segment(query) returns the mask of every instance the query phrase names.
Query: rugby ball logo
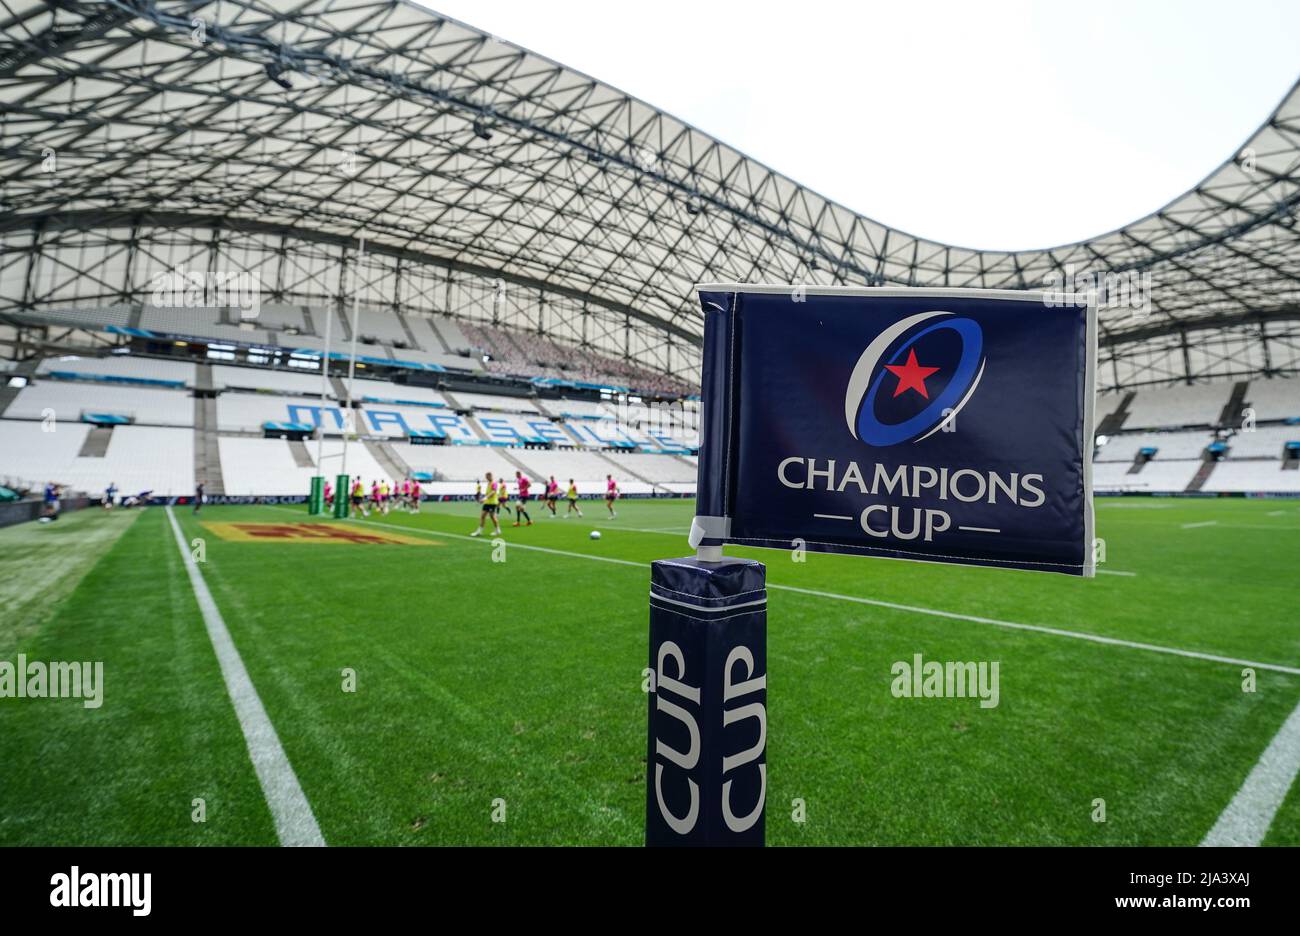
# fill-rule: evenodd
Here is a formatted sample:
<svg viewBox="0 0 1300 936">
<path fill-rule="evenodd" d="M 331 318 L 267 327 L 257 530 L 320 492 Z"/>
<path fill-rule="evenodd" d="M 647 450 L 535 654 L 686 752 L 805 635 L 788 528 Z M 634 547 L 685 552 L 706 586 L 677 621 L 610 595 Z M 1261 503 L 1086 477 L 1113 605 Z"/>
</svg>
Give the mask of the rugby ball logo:
<svg viewBox="0 0 1300 936">
<path fill-rule="evenodd" d="M 849 379 L 845 397 L 845 419 L 851 435 L 870 447 L 887 447 L 910 441 L 920 442 L 952 422 L 977 389 L 986 363 L 981 329 L 974 320 L 943 311 L 928 311 L 902 319 L 882 331 L 861 355 Z"/>
</svg>

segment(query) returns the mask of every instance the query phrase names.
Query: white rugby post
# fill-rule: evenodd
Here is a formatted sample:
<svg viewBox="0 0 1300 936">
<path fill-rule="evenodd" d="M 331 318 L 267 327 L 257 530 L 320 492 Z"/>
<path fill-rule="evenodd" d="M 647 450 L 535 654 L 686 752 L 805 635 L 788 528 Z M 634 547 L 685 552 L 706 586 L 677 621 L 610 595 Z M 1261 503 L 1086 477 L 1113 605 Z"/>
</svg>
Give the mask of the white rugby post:
<svg viewBox="0 0 1300 936">
<path fill-rule="evenodd" d="M 323 449 L 324 430 L 323 419 L 318 409 L 316 430 L 318 443 L 316 457 L 317 474 L 312 479 L 311 495 L 309 499 L 309 514 L 320 514 L 324 509 L 324 501 L 323 490 L 324 486 Z M 329 397 L 329 368 L 333 314 L 326 317 L 326 327 L 324 339 L 324 348 L 321 361 L 321 401 L 322 409 Z"/>
<path fill-rule="evenodd" d="M 359 298 L 361 286 L 361 273 L 360 268 L 364 258 L 365 244 L 364 232 L 360 237 L 360 244 L 354 271 L 354 288 L 351 327 L 351 343 L 348 379 L 345 422 L 343 436 L 342 463 L 340 471 L 343 476 L 347 474 L 348 433 L 347 428 L 350 421 L 355 428 L 355 420 L 352 407 L 356 360 L 357 335 L 359 316 Z"/>
</svg>

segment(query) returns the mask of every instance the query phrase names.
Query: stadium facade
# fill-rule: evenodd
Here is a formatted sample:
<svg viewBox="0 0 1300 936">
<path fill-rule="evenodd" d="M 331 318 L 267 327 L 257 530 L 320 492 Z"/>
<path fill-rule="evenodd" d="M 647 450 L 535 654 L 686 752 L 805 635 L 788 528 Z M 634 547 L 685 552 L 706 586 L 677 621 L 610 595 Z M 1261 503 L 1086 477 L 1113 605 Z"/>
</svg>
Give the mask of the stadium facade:
<svg viewBox="0 0 1300 936">
<path fill-rule="evenodd" d="M 1148 425 L 1112 418 L 1112 428 L 1223 427 L 1247 401 L 1245 385 L 1266 386 L 1280 420 L 1300 414 L 1290 403 L 1300 362 L 1300 84 L 1293 86 L 1266 122 L 1198 186 L 1151 215 L 1088 241 L 1040 250 L 988 251 L 941 244 L 895 230 L 820 196 L 679 120 L 581 73 L 411 3 L 114 0 L 96 3 L 17 1 L 4 7 L 0 66 L 0 337 L 8 371 L 31 378 L 59 369 L 38 362 L 74 349 L 193 355 L 236 365 L 311 365 L 330 319 L 336 344 L 351 337 L 347 311 L 359 300 L 366 371 L 380 377 L 429 372 L 463 390 L 474 380 L 512 396 L 520 386 L 566 387 L 577 400 L 603 386 L 672 400 L 697 388 L 702 325 L 691 287 L 701 281 L 1031 289 L 1097 287 L 1101 295 L 1099 390 L 1118 391 L 1108 412 L 1127 412 L 1133 391 L 1222 382 L 1193 419 Z M 208 423 L 194 405 L 195 451 L 252 425 Z M 214 383 L 203 365 L 180 386 L 196 392 L 298 387 Z M 229 274 L 252 302 L 211 301 L 208 289 Z M 24 388 L 11 387 L 0 396 L 0 416 L 28 419 L 12 408 Z M 1204 438 L 1187 450 L 1199 460 Z"/>
</svg>

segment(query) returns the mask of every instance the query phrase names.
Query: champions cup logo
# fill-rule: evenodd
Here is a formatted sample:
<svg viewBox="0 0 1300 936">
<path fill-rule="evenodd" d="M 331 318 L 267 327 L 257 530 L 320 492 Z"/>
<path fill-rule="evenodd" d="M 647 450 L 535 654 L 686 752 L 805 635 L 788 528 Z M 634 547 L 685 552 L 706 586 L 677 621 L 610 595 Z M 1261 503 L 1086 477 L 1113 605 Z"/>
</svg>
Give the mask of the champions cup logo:
<svg viewBox="0 0 1300 936">
<path fill-rule="evenodd" d="M 928 311 L 900 320 L 881 332 L 864 351 L 850 377 L 845 395 L 845 418 L 851 435 L 867 445 L 882 448 L 910 441 L 919 442 L 949 425 L 975 392 L 985 369 L 982 330 L 974 320 L 943 311 Z"/>
</svg>

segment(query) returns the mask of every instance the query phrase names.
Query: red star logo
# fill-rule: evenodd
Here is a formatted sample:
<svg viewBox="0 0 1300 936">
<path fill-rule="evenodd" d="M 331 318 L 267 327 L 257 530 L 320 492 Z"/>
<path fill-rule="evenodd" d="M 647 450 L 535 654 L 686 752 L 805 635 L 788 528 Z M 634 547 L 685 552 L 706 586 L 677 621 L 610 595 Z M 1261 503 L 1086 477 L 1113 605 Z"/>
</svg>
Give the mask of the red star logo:
<svg viewBox="0 0 1300 936">
<path fill-rule="evenodd" d="M 915 390 L 928 400 L 929 396 L 924 382 L 925 378 L 937 372 L 941 368 L 935 367 L 925 367 L 918 364 L 914 348 L 909 350 L 909 355 L 905 365 L 885 365 L 885 368 L 898 377 L 899 381 L 893 395 L 895 398 L 908 389 Z"/>
</svg>

